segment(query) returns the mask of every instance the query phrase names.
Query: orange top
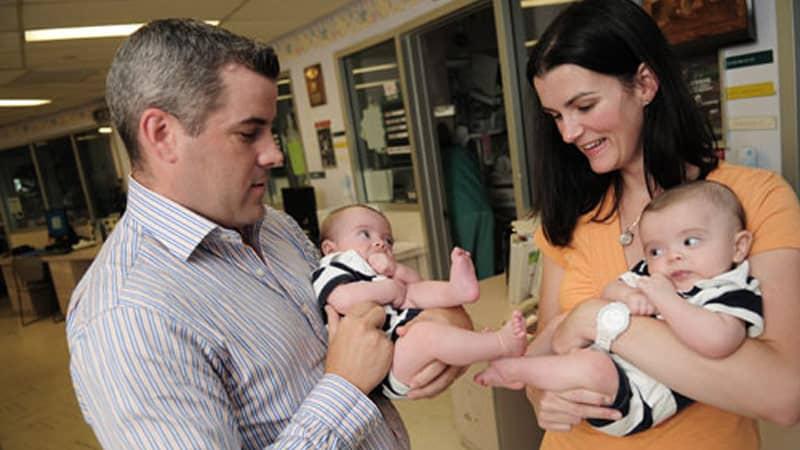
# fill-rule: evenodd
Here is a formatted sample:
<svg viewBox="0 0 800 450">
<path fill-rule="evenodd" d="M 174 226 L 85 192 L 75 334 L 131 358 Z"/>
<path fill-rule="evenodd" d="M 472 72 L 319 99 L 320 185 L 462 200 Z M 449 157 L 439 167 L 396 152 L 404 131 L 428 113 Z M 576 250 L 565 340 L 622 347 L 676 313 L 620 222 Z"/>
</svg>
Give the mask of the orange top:
<svg viewBox="0 0 800 450">
<path fill-rule="evenodd" d="M 626 437 L 613 437 L 595 430 L 584 422 L 567 433 L 547 432 L 541 446 L 542 450 L 603 449 L 626 450 L 676 450 L 701 448 L 705 450 L 757 450 L 759 446 L 758 430 L 754 420 L 696 402 L 654 429 Z M 569 310 L 586 299 L 599 297 L 604 287 L 628 269 L 622 247 L 617 243 L 621 228 L 617 214 L 604 223 L 590 222 L 593 211 L 579 219 L 571 244 L 567 247 L 556 247 L 547 242 L 540 230 L 536 232 L 535 241 L 542 251 L 565 270 L 560 290 L 559 301 L 562 310 Z M 746 212 L 748 229 L 755 234 L 751 254 L 782 248 L 800 248 L 800 206 L 793 190 L 780 176 L 766 170 L 748 168 L 723 163 L 706 178 L 725 184 L 737 194 Z M 610 200 L 600 207 L 610 208 Z"/>
</svg>

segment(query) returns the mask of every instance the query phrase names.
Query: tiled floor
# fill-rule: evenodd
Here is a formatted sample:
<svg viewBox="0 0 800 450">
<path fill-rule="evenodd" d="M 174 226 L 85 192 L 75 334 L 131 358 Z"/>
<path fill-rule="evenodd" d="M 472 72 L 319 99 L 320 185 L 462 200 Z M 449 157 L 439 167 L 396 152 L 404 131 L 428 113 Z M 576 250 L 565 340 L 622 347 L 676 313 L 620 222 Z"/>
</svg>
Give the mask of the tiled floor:
<svg viewBox="0 0 800 450">
<path fill-rule="evenodd" d="M 0 297 L 0 450 L 80 450 L 100 448 L 91 431 L 82 419 L 72 390 L 68 369 L 68 355 L 63 322 L 55 323 L 46 319 L 22 328 L 16 315 L 11 314 L 7 299 Z M 453 425 L 450 393 L 446 393 L 433 400 L 398 402 L 398 406 L 411 435 L 412 448 L 416 450 L 463 450 Z M 764 450 L 797 450 L 800 446 L 800 427 L 788 429 L 762 424 Z"/>
<path fill-rule="evenodd" d="M 71 385 L 68 368 L 68 354 L 63 322 L 58 323 L 45 319 L 22 328 L 17 315 L 11 312 L 7 298 L 0 297 L 0 450 L 80 450 L 100 448 L 91 430 L 82 419 Z M 413 449 L 462 450 L 453 427 L 449 393 L 435 399 L 412 402 L 399 402 L 399 408 L 411 435 Z"/>
</svg>

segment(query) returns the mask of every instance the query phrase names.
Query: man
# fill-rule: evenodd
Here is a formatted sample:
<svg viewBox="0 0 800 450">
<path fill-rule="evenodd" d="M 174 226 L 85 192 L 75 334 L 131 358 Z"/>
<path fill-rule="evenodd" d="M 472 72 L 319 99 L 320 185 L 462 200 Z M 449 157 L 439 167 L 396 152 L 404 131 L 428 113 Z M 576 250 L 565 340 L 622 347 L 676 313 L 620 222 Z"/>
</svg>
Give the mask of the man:
<svg viewBox="0 0 800 450">
<path fill-rule="evenodd" d="M 316 306 L 309 275 L 317 262 L 317 252 L 290 217 L 261 204 L 269 169 L 284 162 L 270 130 L 276 111 L 278 61 L 271 48 L 193 20 L 158 20 L 138 30 L 118 50 L 107 78 L 107 99 L 113 121 L 128 150 L 132 166 L 126 212 L 73 294 L 67 325 L 73 383 L 84 416 L 105 448 L 350 448 L 381 449 L 408 448 L 408 438 L 397 413 L 387 401 L 365 396 L 385 377 L 391 360 L 392 346 L 379 329 L 383 321 L 383 309 L 372 305 L 344 318 L 330 314 L 328 335 Z M 438 366 L 421 375 L 417 396 L 434 395 L 450 384 L 459 369 Z M 440 317 L 468 326 L 462 312 L 444 312 Z"/>
</svg>

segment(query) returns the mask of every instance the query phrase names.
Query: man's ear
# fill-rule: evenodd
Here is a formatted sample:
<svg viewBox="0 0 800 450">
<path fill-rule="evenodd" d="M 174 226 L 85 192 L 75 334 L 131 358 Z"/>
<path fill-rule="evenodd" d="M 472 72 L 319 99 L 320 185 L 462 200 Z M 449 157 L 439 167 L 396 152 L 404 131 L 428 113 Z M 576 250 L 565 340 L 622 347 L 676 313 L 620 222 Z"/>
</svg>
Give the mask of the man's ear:
<svg viewBox="0 0 800 450">
<path fill-rule="evenodd" d="M 635 81 L 635 89 L 643 107 L 649 104 L 657 94 L 659 87 L 659 82 L 658 78 L 651 68 L 644 63 L 641 63 L 638 68 L 634 81 Z"/>
<path fill-rule="evenodd" d="M 337 246 L 334 242 L 328 239 L 324 239 L 326 240 L 323 240 L 320 247 L 323 255 L 327 255 L 331 253 L 336 251 Z"/>
<path fill-rule="evenodd" d="M 746 230 L 742 230 L 735 234 L 734 247 L 734 262 L 738 264 L 745 260 L 749 253 L 753 238 L 752 233 Z"/>
<path fill-rule="evenodd" d="M 146 155 L 147 159 L 164 163 L 171 164 L 177 160 L 177 143 L 178 133 L 184 132 L 178 120 L 172 115 L 158 108 L 146 108 L 140 117 L 139 126 L 139 141 L 140 147 Z"/>
</svg>

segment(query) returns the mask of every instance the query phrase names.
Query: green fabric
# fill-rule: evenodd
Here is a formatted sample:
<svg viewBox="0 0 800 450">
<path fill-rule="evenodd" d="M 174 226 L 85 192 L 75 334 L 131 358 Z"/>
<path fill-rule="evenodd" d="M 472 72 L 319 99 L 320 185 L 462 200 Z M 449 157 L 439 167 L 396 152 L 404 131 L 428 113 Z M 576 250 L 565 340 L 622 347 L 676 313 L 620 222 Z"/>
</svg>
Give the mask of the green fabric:
<svg viewBox="0 0 800 450">
<path fill-rule="evenodd" d="M 478 278 L 483 279 L 495 274 L 494 262 L 495 258 L 494 238 L 495 220 L 486 188 L 482 180 L 477 156 L 461 146 L 454 145 L 441 150 L 445 179 L 445 187 L 447 199 L 451 232 L 455 245 L 463 248 L 471 253 Z"/>
</svg>

